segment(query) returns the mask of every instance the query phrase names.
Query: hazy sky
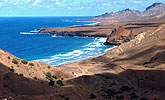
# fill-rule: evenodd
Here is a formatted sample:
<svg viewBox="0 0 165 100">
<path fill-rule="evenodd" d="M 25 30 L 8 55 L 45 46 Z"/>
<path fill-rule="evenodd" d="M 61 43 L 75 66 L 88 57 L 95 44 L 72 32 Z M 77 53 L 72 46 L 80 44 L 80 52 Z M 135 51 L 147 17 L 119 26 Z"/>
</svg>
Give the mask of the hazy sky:
<svg viewBox="0 0 165 100">
<path fill-rule="evenodd" d="M 102 14 L 106 12 L 113 12 L 124 9 L 128 8 L 142 11 L 148 6 L 156 2 L 158 2 L 165 3 L 165 0 L 0 0 L 0 16 L 93 16 Z"/>
</svg>

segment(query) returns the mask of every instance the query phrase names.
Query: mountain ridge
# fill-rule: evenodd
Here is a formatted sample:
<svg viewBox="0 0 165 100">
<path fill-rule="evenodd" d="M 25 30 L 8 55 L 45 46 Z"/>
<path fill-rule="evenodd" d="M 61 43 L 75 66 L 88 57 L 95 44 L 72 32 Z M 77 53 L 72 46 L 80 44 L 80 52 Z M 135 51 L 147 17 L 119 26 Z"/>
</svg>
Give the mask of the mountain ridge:
<svg viewBox="0 0 165 100">
<path fill-rule="evenodd" d="M 95 17 L 91 19 L 100 19 L 104 18 L 117 19 L 131 19 L 146 18 L 150 17 L 153 18 L 158 18 L 155 16 L 158 16 L 165 12 L 165 4 L 163 3 L 156 3 L 152 4 L 153 5 L 147 7 L 143 12 L 141 12 L 137 10 L 132 10 L 128 8 L 126 9 L 121 10 L 117 12 L 106 13 Z"/>
</svg>

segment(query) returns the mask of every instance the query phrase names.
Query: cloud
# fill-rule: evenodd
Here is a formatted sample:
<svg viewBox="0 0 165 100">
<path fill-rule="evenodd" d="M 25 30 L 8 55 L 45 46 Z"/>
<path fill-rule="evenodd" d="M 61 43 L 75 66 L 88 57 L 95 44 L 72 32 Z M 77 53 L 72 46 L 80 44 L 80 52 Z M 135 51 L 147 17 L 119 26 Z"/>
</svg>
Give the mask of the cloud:
<svg viewBox="0 0 165 100">
<path fill-rule="evenodd" d="M 136 1 L 132 2 L 137 4 L 139 3 L 142 3 L 142 1 Z"/>
<path fill-rule="evenodd" d="M 0 2 L 0 6 L 4 5 L 2 4 L 4 3 Z"/>
<path fill-rule="evenodd" d="M 15 3 L 14 1 L 13 5 L 17 5 L 20 1 L 21 0 L 15 0 Z"/>
<path fill-rule="evenodd" d="M 27 4 L 28 3 L 32 0 L 26 0 Z"/>
<path fill-rule="evenodd" d="M 34 6 L 40 3 L 40 0 L 35 0 L 32 5 Z"/>
</svg>

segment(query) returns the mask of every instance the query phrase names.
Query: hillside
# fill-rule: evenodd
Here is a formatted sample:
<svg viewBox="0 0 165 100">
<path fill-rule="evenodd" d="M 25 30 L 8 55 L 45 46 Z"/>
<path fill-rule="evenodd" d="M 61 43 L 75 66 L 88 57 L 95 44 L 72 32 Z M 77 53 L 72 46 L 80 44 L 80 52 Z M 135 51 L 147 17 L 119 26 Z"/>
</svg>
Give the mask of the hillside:
<svg viewBox="0 0 165 100">
<path fill-rule="evenodd" d="M 95 18 L 95 20 L 107 18 L 110 19 L 121 19 L 119 20 L 128 19 L 136 19 L 147 18 L 151 17 L 149 18 L 156 18 L 156 16 L 158 16 L 164 13 L 165 11 L 165 4 L 161 3 L 155 3 L 145 9 L 143 12 L 137 11 L 138 10 L 125 9 L 121 11 L 115 12 L 107 13 L 97 16 L 93 18 L 92 17 L 93 21 Z"/>
<path fill-rule="evenodd" d="M 132 21 L 113 24 L 118 28 L 121 24 L 123 28 L 119 28 L 119 29 L 113 33 L 119 35 L 125 30 L 134 32 L 135 38 L 130 40 L 111 50 L 105 54 L 99 57 L 76 62 L 64 65 L 54 67 L 47 64 L 28 61 L 27 64 L 20 59 L 16 57 L 11 54 L 0 49 L 0 67 L 1 65 L 0 74 L 0 98 L 15 98 L 15 100 L 93 100 L 157 100 L 165 100 L 165 66 L 165 61 L 164 63 L 165 55 L 165 22 L 162 20 L 140 20 L 138 21 Z M 50 77 L 46 77 L 46 72 L 51 72 L 54 77 L 48 78 Z M 49 81 L 53 79 L 55 83 L 53 86 L 49 85 Z M 65 84 L 60 86 L 56 82 L 60 80 Z M 117 36 L 110 35 L 114 38 Z M 13 61 L 14 58 L 17 61 Z"/>
</svg>

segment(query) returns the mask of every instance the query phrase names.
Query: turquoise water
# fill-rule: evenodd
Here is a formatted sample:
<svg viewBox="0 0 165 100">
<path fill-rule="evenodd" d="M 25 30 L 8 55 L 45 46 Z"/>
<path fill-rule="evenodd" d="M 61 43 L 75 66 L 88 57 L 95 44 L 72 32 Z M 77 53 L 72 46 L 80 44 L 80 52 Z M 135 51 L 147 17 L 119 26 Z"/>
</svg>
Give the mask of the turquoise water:
<svg viewBox="0 0 165 100">
<path fill-rule="evenodd" d="M 46 34 L 20 34 L 20 32 L 28 32 L 32 31 L 36 29 L 48 27 L 62 27 L 80 25 L 84 25 L 93 24 L 93 22 L 81 22 L 77 20 L 85 20 L 91 18 L 89 17 L 1 17 L 0 20 L 0 48 L 11 53 L 16 56 L 22 59 L 25 59 L 34 61 L 47 63 L 53 65 L 59 65 L 79 60 L 100 55 L 106 52 L 110 47 L 108 46 L 104 46 L 103 43 L 105 42 L 106 38 L 82 37 L 57 37 L 52 35 Z"/>
</svg>

